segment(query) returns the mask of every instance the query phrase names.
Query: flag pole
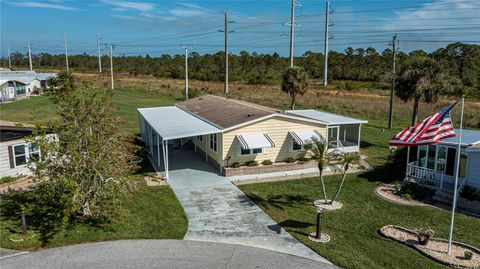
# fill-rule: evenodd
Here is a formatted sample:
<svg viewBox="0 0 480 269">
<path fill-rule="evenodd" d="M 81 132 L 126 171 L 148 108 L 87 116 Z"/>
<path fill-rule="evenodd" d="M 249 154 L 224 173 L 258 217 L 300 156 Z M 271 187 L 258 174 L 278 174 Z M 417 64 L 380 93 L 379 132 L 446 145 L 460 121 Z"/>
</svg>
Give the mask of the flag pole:
<svg viewBox="0 0 480 269">
<path fill-rule="evenodd" d="M 460 165 L 461 147 L 462 140 L 463 124 L 464 101 L 464 96 L 462 96 L 462 102 L 460 118 L 460 127 L 458 145 L 457 149 L 456 164 L 456 168 L 454 186 L 454 194 L 451 213 L 450 230 L 449 234 L 448 247 L 448 255 L 451 255 L 451 250 L 453 234 L 454 218 L 455 211 L 457 199 L 457 195 L 458 191 L 457 189 L 458 185 L 458 181 Z"/>
<path fill-rule="evenodd" d="M 406 165 L 406 169 L 405 180 L 409 179 L 408 178 L 408 168 L 410 157 L 410 146 L 407 146 L 407 152 Z"/>
</svg>

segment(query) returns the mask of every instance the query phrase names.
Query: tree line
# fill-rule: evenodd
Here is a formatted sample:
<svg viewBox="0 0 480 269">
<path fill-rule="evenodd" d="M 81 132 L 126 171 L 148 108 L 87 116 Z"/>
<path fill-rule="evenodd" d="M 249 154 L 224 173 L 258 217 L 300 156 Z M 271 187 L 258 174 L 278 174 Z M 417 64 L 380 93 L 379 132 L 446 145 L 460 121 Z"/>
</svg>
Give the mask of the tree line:
<svg viewBox="0 0 480 269">
<path fill-rule="evenodd" d="M 391 49 L 386 49 L 382 53 L 371 47 L 365 49 L 348 47 L 344 52 L 330 51 L 329 56 L 329 64 L 328 75 L 331 80 L 342 80 L 384 82 L 389 81 L 392 75 L 392 64 L 393 54 Z M 462 83 L 462 88 L 477 97 L 480 93 L 480 45 L 453 43 L 430 53 L 418 50 L 407 53 L 397 52 L 397 66 L 399 71 L 412 57 L 421 56 L 429 57 L 438 62 L 442 71 L 455 77 Z M 269 54 L 261 54 L 243 51 L 238 54 L 229 55 L 229 80 L 233 82 L 239 82 L 255 84 L 278 84 L 289 65 L 289 58 L 281 56 L 277 53 Z M 134 75 L 151 75 L 156 77 L 180 79 L 184 78 L 184 55 L 178 54 L 173 56 L 166 54 L 159 57 L 153 57 L 148 54 L 144 56 L 134 56 L 118 55 L 114 56 L 114 71 Z M 214 54 L 200 54 L 196 52 L 191 52 L 189 60 L 189 78 L 206 81 L 224 81 L 224 63 L 225 55 L 222 51 Z M 322 53 L 307 51 L 300 57 L 295 57 L 295 65 L 304 68 L 311 79 L 323 79 L 323 61 L 324 57 Z M 34 54 L 32 61 L 35 68 L 49 68 L 58 69 L 65 68 L 65 58 L 64 54 L 54 55 L 47 53 Z M 69 67 L 77 71 L 98 72 L 98 57 L 85 54 L 69 56 Z M 28 55 L 16 52 L 11 55 L 12 64 L 14 68 L 27 68 L 29 64 Z M 103 69 L 108 70 L 110 65 L 108 56 L 102 56 Z M 5 67 L 8 62 L 3 56 L 2 62 Z"/>
</svg>

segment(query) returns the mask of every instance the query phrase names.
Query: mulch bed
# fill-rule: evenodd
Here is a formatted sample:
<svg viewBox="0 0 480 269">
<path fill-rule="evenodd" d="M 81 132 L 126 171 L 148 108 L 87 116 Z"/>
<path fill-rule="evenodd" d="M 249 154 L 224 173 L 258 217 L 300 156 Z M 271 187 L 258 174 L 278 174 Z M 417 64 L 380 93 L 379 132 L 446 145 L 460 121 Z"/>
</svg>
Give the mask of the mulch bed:
<svg viewBox="0 0 480 269">
<path fill-rule="evenodd" d="M 425 256 L 441 264 L 458 268 L 469 268 L 480 269 L 480 250 L 477 248 L 463 243 L 452 241 L 451 255 L 447 255 L 448 240 L 437 238 L 431 238 L 426 245 L 419 245 L 417 237 L 417 233 L 400 226 L 390 225 L 386 225 L 379 230 L 380 235 L 398 241 L 415 249 Z M 465 257 L 465 251 L 469 251 L 473 254 L 471 259 L 468 261 Z"/>
<path fill-rule="evenodd" d="M 378 187 L 375 189 L 375 194 L 376 194 L 381 198 L 398 204 L 414 206 L 428 206 L 428 205 L 418 201 L 414 200 L 409 200 L 402 197 L 396 194 L 395 193 L 395 189 L 393 186 L 387 185 L 383 185 Z"/>
</svg>

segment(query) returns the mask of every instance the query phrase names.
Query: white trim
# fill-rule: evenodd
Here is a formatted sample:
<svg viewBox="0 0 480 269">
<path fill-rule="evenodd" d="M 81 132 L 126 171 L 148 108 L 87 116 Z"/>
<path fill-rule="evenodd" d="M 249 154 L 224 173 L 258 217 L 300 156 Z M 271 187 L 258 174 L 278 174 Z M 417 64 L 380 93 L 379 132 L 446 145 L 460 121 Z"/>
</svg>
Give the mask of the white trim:
<svg viewBox="0 0 480 269">
<path fill-rule="evenodd" d="M 41 152 L 37 142 L 38 151 L 34 151 L 30 152 L 29 145 L 30 144 L 35 143 L 33 142 L 25 141 L 27 142 L 15 144 L 11 145 L 12 149 L 12 155 L 14 167 L 10 169 L 17 168 L 19 168 L 26 167 L 31 157 L 30 155 L 34 153 L 38 153 L 39 157 L 42 155 Z M 16 157 L 19 156 L 25 156 L 25 164 L 19 165 L 17 165 L 16 161 Z M 17 147 L 18 146 L 23 146 L 24 148 L 24 154 L 16 155 L 15 152 L 15 147 Z"/>
<path fill-rule="evenodd" d="M 242 149 L 240 142 L 237 140 L 239 139 L 235 139 L 234 142 L 235 142 L 236 150 L 236 156 L 239 157 L 253 156 L 262 155 L 266 154 L 264 148 L 260 148 L 248 149 L 250 153 L 248 154 L 243 154 L 241 153 Z M 256 149 L 261 149 L 261 152 L 259 153 L 253 153 L 253 149 L 254 151 Z"/>
<path fill-rule="evenodd" d="M 287 137 L 291 138 L 289 140 L 289 152 L 303 152 L 305 151 L 304 146 L 305 145 L 301 145 L 296 142 L 294 138 L 290 135 Z M 297 150 L 294 150 L 293 148 L 293 144 L 296 143 L 298 145 L 300 145 L 301 149 Z"/>
</svg>

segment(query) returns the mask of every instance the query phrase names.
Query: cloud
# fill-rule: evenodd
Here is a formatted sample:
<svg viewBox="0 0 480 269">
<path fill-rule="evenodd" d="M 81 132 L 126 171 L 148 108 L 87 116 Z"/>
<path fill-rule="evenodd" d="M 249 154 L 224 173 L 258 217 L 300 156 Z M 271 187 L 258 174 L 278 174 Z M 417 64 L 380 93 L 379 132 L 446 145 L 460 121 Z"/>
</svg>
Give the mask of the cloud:
<svg viewBox="0 0 480 269">
<path fill-rule="evenodd" d="M 33 8 L 55 9 L 60 10 L 71 10 L 69 11 L 77 10 L 81 10 L 81 9 L 64 5 L 59 1 L 44 2 L 26 1 L 22 1 L 18 2 L 7 2 L 11 5 L 20 7 Z"/>
<path fill-rule="evenodd" d="M 202 10 L 189 10 L 177 8 L 170 10 L 169 13 L 175 16 L 180 17 L 190 17 L 201 16 L 206 15 L 206 12 Z"/>
<path fill-rule="evenodd" d="M 116 7 L 118 11 L 118 8 L 123 9 L 130 9 L 142 11 L 147 11 L 151 10 L 155 8 L 155 6 L 153 3 L 145 2 L 122 1 L 113 0 L 103 0 L 102 2 Z"/>
</svg>

